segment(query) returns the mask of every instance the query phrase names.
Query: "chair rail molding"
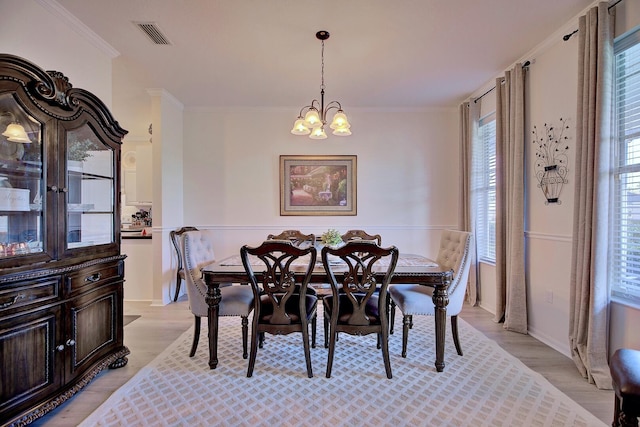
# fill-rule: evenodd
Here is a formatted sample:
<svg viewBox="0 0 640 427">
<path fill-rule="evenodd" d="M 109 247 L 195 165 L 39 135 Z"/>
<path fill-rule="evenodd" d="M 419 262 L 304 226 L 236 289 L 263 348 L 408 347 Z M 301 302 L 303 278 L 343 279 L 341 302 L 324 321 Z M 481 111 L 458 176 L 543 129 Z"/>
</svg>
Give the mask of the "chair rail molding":
<svg viewBox="0 0 640 427">
<path fill-rule="evenodd" d="M 559 242 L 572 243 L 572 235 L 562 235 L 545 233 L 526 231 L 524 236 L 529 239 L 536 240 L 558 241 Z"/>
</svg>

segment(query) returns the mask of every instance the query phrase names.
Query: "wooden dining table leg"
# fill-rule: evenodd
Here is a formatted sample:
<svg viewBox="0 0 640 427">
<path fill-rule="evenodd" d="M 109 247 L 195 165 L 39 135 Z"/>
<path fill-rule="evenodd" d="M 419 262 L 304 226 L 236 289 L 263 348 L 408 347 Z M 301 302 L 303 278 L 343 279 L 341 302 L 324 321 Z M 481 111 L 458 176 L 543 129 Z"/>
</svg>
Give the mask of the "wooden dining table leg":
<svg viewBox="0 0 640 427">
<path fill-rule="evenodd" d="M 435 325 L 436 347 L 436 359 L 435 364 L 437 372 L 443 372 L 445 365 L 444 358 L 446 326 L 446 308 L 449 302 L 448 291 L 448 283 L 446 284 L 440 284 L 436 285 L 433 294 L 432 299 L 435 306 Z"/>
<path fill-rule="evenodd" d="M 221 293 L 219 287 L 220 283 L 210 282 L 212 283 L 207 283 L 208 287 L 205 300 L 208 305 L 208 327 L 209 349 L 209 365 L 210 369 L 216 369 L 218 362 L 217 353 L 218 331 L 219 304 L 221 300 Z"/>
</svg>

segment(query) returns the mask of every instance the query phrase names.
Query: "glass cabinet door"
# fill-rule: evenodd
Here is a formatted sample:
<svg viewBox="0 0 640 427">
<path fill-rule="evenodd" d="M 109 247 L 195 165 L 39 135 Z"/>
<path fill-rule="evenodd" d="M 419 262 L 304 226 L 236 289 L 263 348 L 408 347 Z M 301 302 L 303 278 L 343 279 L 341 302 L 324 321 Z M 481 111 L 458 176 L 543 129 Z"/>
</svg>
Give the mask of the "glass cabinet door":
<svg viewBox="0 0 640 427">
<path fill-rule="evenodd" d="M 43 252 L 45 234 L 44 229 L 43 188 L 42 125 L 19 105 L 12 93 L 1 93 L 0 98 L 0 259 L 22 256 Z"/>
<path fill-rule="evenodd" d="M 114 151 L 100 140 L 90 126 L 86 125 L 66 133 L 66 157 L 67 163 L 66 190 L 66 207 L 67 249 L 113 243 L 115 238 L 114 226 L 115 206 Z"/>
</svg>

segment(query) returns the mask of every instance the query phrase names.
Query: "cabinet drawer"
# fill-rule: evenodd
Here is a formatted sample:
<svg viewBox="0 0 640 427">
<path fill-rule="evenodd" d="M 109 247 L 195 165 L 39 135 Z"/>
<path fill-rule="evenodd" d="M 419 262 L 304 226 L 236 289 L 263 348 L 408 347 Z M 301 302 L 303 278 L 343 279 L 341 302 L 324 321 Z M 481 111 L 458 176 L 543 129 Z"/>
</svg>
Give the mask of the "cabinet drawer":
<svg viewBox="0 0 640 427">
<path fill-rule="evenodd" d="M 0 315 L 11 312 L 15 309 L 34 304 L 39 304 L 58 299 L 59 294 L 59 277 L 19 283 L 11 286 L 0 288 Z"/>
<path fill-rule="evenodd" d="M 67 291 L 71 294 L 86 291 L 94 287 L 115 281 L 123 279 L 123 271 L 122 262 L 115 262 L 117 263 L 101 264 L 97 265 L 80 270 L 67 276 Z"/>
</svg>

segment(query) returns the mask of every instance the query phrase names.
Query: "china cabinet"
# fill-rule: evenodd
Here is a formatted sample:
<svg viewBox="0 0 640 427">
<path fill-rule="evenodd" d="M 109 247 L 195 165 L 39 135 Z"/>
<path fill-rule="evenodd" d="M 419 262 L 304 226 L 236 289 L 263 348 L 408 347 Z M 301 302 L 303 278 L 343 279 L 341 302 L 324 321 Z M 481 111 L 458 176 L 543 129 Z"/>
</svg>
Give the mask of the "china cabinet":
<svg viewBox="0 0 640 427">
<path fill-rule="evenodd" d="M 124 257 L 120 251 L 120 145 L 126 131 L 120 127 L 102 101 L 90 92 L 75 88 L 61 72 L 45 71 L 24 58 L 0 53 L 0 425 L 24 425 L 58 407 L 81 389 L 103 369 L 121 367 L 126 364 L 129 351 L 123 344 L 123 295 Z"/>
</svg>

